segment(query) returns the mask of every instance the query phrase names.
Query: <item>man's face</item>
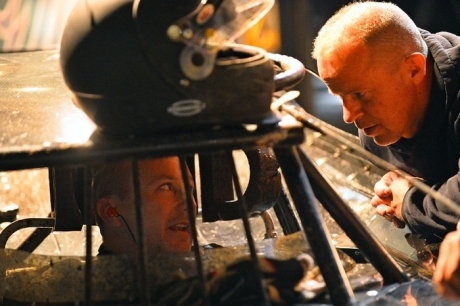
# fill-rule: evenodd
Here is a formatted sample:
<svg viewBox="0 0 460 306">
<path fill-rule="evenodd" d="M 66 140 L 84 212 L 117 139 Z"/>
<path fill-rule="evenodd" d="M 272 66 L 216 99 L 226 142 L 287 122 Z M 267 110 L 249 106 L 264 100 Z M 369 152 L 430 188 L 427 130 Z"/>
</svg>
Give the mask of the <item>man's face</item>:
<svg viewBox="0 0 460 306">
<path fill-rule="evenodd" d="M 147 249 L 149 253 L 164 252 L 190 252 L 192 240 L 190 232 L 190 224 L 188 218 L 187 207 L 180 168 L 179 159 L 175 157 L 139 161 L 139 176 L 142 202 L 144 214 L 144 234 L 146 239 Z M 137 240 L 136 217 L 134 202 L 134 195 L 131 191 L 131 195 L 123 201 L 123 205 L 120 212 L 125 218 L 133 233 Z M 194 183 L 189 172 L 187 179 L 194 190 Z M 195 215 L 196 205 L 195 200 L 193 200 Z"/>
<path fill-rule="evenodd" d="M 417 94 L 403 63 L 405 58 L 401 58 L 394 69 L 390 70 L 388 66 L 376 61 L 376 55 L 373 56 L 367 47 L 360 45 L 352 47 L 348 47 L 335 51 L 330 57 L 318 59 L 318 66 L 319 74 L 328 87 L 331 93 L 340 97 L 343 104 L 343 118 L 345 122 L 354 124 L 368 136 L 372 137 L 377 144 L 384 146 L 397 142 L 401 137 L 410 138 L 414 136 L 418 127 L 418 122 L 414 122 L 414 115 L 422 110 L 417 105 Z"/>
</svg>

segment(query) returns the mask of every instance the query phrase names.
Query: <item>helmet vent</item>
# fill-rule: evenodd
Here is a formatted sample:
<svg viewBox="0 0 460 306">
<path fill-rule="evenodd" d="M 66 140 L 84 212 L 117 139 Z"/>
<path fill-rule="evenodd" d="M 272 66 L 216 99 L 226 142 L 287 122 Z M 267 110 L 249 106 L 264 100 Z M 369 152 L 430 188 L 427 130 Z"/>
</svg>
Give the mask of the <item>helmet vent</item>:
<svg viewBox="0 0 460 306">
<path fill-rule="evenodd" d="M 197 81 L 205 79 L 211 74 L 214 69 L 215 59 L 215 54 L 207 50 L 192 46 L 186 46 L 182 51 L 180 55 L 180 66 L 182 71 L 186 77 L 192 80 Z"/>
<path fill-rule="evenodd" d="M 205 60 L 202 54 L 198 53 L 194 53 L 191 58 L 193 65 L 198 66 L 202 66 L 205 62 Z"/>
</svg>

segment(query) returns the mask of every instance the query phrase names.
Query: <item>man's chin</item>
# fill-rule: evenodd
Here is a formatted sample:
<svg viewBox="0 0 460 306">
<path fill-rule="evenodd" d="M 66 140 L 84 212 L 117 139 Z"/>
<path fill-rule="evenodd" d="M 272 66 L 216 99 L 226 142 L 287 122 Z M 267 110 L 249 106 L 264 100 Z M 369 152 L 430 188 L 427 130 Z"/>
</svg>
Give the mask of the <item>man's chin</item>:
<svg viewBox="0 0 460 306">
<path fill-rule="evenodd" d="M 166 247 L 168 252 L 177 253 L 186 253 L 191 251 L 191 245 L 192 245 L 191 241 L 178 241 L 175 243 L 170 242 L 172 243 Z"/>
<path fill-rule="evenodd" d="M 374 136 L 373 139 L 376 144 L 380 146 L 388 146 L 397 142 L 400 138 L 390 137 L 386 135 L 377 135 L 379 136 Z"/>
</svg>

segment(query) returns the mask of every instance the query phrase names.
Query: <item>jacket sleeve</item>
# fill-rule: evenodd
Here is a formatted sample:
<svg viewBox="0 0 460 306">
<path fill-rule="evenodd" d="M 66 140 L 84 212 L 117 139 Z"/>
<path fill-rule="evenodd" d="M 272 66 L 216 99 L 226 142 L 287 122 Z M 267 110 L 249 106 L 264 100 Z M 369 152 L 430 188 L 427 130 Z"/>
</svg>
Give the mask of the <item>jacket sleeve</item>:
<svg viewBox="0 0 460 306">
<path fill-rule="evenodd" d="M 457 224 L 460 219 L 460 215 L 456 213 L 441 201 L 437 200 L 414 187 L 412 187 L 406 194 L 403 202 L 402 211 L 402 215 L 405 222 L 412 231 L 421 235 L 430 243 L 440 242 L 448 232 L 455 230 Z M 457 175 L 452 177 L 443 183 L 434 184 L 432 188 L 453 201 L 455 203 L 460 206 L 460 171 Z"/>
</svg>

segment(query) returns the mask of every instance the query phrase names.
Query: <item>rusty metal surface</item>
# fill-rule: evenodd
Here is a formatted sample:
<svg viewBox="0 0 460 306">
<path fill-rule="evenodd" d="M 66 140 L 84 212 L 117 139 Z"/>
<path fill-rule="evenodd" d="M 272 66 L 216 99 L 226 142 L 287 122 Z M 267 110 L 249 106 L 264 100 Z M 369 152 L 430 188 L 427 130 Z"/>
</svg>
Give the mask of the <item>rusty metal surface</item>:
<svg viewBox="0 0 460 306">
<path fill-rule="evenodd" d="M 58 58 L 58 51 L 40 51 L 34 52 L 0 54 L 0 71 L 2 78 L 0 85 L 0 100 L 2 104 L 0 114 L 3 120 L 0 130 L 0 154 L 22 151 L 31 152 L 45 148 L 64 148 L 70 145 L 85 143 L 95 128 L 95 126 L 82 111 L 73 106 L 68 90 L 65 86 L 59 69 Z"/>
</svg>

